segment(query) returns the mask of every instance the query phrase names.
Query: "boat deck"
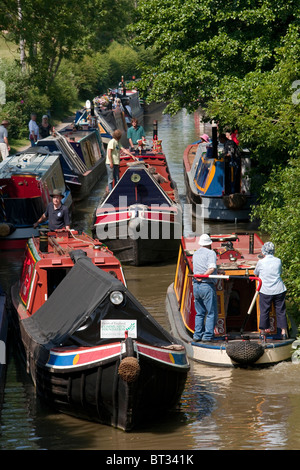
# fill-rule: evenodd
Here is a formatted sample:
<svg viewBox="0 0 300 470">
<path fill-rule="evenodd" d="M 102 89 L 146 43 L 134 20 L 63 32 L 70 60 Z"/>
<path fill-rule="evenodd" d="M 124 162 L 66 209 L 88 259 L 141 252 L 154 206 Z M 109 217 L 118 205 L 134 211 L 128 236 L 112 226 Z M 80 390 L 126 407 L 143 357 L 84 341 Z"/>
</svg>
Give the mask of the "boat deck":
<svg viewBox="0 0 300 470">
<path fill-rule="evenodd" d="M 139 161 L 134 160 L 131 156 L 121 156 L 120 163 L 120 179 L 130 165 L 131 166 L 141 163 L 144 163 L 147 169 L 151 168 L 156 170 L 154 177 L 157 175 L 161 176 L 165 181 L 160 182 L 160 186 L 172 201 L 178 202 L 178 195 L 176 189 L 176 185 L 172 179 L 170 173 L 166 159 L 165 154 L 157 154 L 150 151 L 143 151 L 142 155 L 136 155 Z"/>
</svg>

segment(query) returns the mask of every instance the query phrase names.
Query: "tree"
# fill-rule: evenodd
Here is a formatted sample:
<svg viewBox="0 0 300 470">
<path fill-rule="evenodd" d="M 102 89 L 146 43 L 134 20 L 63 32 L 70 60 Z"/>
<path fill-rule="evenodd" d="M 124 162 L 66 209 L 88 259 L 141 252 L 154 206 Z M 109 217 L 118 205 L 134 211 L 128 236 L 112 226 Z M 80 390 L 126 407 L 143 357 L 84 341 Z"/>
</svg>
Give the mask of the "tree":
<svg viewBox="0 0 300 470">
<path fill-rule="evenodd" d="M 168 112 L 175 113 L 184 107 L 190 112 L 203 105 L 214 96 L 223 80 L 229 80 L 242 77 L 254 70 L 263 72 L 272 70 L 275 62 L 274 52 L 285 36 L 290 25 L 295 24 L 299 25 L 300 9 L 298 0 L 181 0 L 140 0 L 137 20 L 131 29 L 136 35 L 135 42 L 148 48 L 153 48 L 157 58 L 156 65 L 145 68 L 142 78 L 141 87 L 149 92 L 149 101 L 169 101 Z"/>
<path fill-rule="evenodd" d="M 241 137 L 242 144 L 251 149 L 253 158 L 259 163 L 259 169 L 261 173 L 268 174 L 272 167 L 285 163 L 292 157 L 300 156 L 300 100 L 297 96 L 300 92 L 300 66 L 300 38 L 298 29 L 295 25 L 291 25 L 282 41 L 281 46 L 274 51 L 274 57 L 275 65 L 271 71 L 254 71 L 247 74 L 242 78 L 223 79 L 216 95 L 209 103 L 207 107 L 207 114 L 212 118 L 231 127 L 237 127 L 242 130 Z"/>
<path fill-rule="evenodd" d="M 271 241 L 275 244 L 276 250 L 276 256 L 282 259 L 283 269 L 283 278 L 287 288 L 288 298 L 299 306 L 300 304 L 300 279 L 299 275 L 300 255 L 300 188 L 299 184 L 300 176 L 300 158 L 292 158 L 286 167 L 282 167 L 272 171 L 269 180 L 263 187 L 260 199 L 259 204 L 254 210 L 254 216 L 261 219 L 261 223 L 260 228 L 270 234 Z"/>
<path fill-rule="evenodd" d="M 47 91 L 53 82 L 63 59 L 69 59 L 78 60 L 96 48 L 100 48 L 98 39 L 102 26 L 106 31 L 110 31 L 110 39 L 117 35 L 123 25 L 123 19 L 119 27 L 117 21 L 112 25 L 107 22 L 112 21 L 111 10 L 115 10 L 118 5 L 120 16 L 122 16 L 122 5 L 128 5 L 132 0 L 111 1 L 109 10 L 107 0 L 86 0 L 82 2 L 70 0 L 63 0 L 51 2 L 44 0 L 2 0 L 3 7 L 0 13 L 0 31 L 7 30 L 11 38 L 17 43 L 22 39 L 22 46 L 25 53 L 23 60 L 29 67 L 33 78 L 40 88 Z M 128 18 L 127 13 L 123 17 Z"/>
</svg>

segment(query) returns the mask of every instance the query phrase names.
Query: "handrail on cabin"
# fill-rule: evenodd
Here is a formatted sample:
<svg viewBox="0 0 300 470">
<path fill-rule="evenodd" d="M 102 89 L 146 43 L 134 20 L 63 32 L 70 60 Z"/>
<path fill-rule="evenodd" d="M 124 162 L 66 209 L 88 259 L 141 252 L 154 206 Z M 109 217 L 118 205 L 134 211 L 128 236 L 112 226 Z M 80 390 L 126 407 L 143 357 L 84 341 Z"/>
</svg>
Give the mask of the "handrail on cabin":
<svg viewBox="0 0 300 470">
<path fill-rule="evenodd" d="M 262 284 L 262 280 L 258 277 L 254 276 L 243 275 L 245 276 L 239 275 L 213 275 L 197 274 L 193 274 L 192 277 L 197 279 L 198 278 L 203 278 L 222 279 L 227 279 L 225 280 L 232 279 L 248 279 L 252 281 L 254 280 L 258 281 L 258 285 L 256 289 L 256 290 L 258 293 L 260 289 Z"/>
</svg>

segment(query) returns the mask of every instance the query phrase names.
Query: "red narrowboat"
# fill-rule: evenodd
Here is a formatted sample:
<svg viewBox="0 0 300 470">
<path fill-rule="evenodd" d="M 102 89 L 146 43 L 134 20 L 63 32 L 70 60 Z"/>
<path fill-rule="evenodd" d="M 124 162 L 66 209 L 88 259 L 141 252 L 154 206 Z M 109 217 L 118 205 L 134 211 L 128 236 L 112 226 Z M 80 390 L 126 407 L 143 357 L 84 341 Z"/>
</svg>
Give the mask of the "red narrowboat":
<svg viewBox="0 0 300 470">
<path fill-rule="evenodd" d="M 286 360 L 290 360 L 292 352 L 292 344 L 295 338 L 296 330 L 293 321 L 289 318 L 290 338 L 284 340 L 277 332 L 275 311 L 270 312 L 271 331 L 269 335 L 261 337 L 259 330 L 259 318 L 260 314 L 258 298 L 262 280 L 254 276 L 254 271 L 263 243 L 257 234 L 249 233 L 239 234 L 211 235 L 212 247 L 217 254 L 217 275 L 209 277 L 215 278 L 218 303 L 218 319 L 214 334 L 214 339 L 210 342 L 194 342 L 193 337 L 196 314 L 193 293 L 193 254 L 199 247 L 199 236 L 182 238 L 179 253 L 174 283 L 169 286 L 166 299 L 166 308 L 172 334 L 184 343 L 189 358 L 202 363 L 217 366 L 265 366 Z"/>
<path fill-rule="evenodd" d="M 34 383 L 39 396 L 60 411 L 81 418 L 94 421 L 128 431 L 137 426 L 147 419 L 152 419 L 178 406 L 185 384 L 189 366 L 184 347 L 159 325 L 127 289 L 122 268 L 119 261 L 107 247 L 83 233 L 61 230 L 56 232 L 42 233 L 40 238 L 31 238 L 28 242 L 20 280 L 11 289 L 12 317 L 28 372 Z"/>
</svg>

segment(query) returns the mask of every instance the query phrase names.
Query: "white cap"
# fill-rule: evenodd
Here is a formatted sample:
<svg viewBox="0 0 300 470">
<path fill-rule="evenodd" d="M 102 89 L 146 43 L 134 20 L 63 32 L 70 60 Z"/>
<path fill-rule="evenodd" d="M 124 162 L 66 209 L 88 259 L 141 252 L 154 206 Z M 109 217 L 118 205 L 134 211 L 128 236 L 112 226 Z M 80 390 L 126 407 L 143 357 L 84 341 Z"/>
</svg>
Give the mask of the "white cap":
<svg viewBox="0 0 300 470">
<path fill-rule="evenodd" d="M 204 246 L 211 245 L 212 243 L 212 241 L 209 235 L 205 234 L 203 234 L 202 236 L 201 234 L 199 241 L 199 245 Z"/>
</svg>

